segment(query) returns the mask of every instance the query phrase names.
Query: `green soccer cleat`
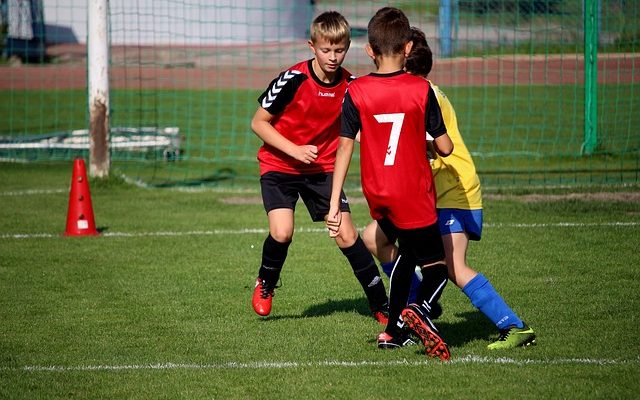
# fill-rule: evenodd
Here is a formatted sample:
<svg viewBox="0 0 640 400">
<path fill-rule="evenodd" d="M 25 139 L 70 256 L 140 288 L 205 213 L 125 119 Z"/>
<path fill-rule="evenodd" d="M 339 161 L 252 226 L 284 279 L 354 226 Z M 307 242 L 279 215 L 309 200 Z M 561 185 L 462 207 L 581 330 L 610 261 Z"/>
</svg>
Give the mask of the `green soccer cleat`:
<svg viewBox="0 0 640 400">
<path fill-rule="evenodd" d="M 500 330 L 500 334 L 498 340 L 486 346 L 490 350 L 495 350 L 512 349 L 518 347 L 523 347 L 537 344 L 536 343 L 536 336 L 534 330 L 525 324 L 523 328 L 518 328 L 514 326 L 506 329 Z"/>
</svg>

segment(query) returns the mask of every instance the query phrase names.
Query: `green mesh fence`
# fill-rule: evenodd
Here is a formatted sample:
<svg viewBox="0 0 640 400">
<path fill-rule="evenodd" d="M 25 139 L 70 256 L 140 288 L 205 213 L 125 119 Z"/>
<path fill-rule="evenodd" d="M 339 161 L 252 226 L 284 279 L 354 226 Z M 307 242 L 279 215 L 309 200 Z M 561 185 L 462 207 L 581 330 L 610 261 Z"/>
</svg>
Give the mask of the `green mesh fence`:
<svg viewBox="0 0 640 400">
<path fill-rule="evenodd" d="M 329 1 L 278 0 L 255 2 L 222 1 L 114 0 L 109 1 L 111 172 L 153 186 L 200 185 L 255 188 L 258 180 L 257 150 L 261 143 L 248 126 L 257 105 L 257 96 L 281 70 L 312 55 L 306 44 L 308 24 L 321 11 L 340 10 L 352 24 L 352 44 L 344 66 L 358 76 L 374 70 L 364 51 L 367 22 L 377 9 L 388 4 L 404 9 L 412 24 L 425 30 L 436 59 L 430 78 L 446 92 L 457 111 L 460 128 L 485 185 L 504 186 L 573 184 L 636 183 L 640 180 L 640 135 L 635 131 L 640 124 L 640 2 L 628 0 L 527 0 Z M 12 161 L 70 160 L 79 156 L 88 158 L 87 43 L 87 1 L 63 0 L 54 2 L 30 1 L 31 20 L 10 7 L 12 2 L 1 1 L 3 57 L 0 66 L 0 159 Z M 349 184 L 358 185 L 357 163 L 352 164 Z M 16 29 L 16 17 L 22 27 L 31 26 L 31 35 Z"/>
</svg>

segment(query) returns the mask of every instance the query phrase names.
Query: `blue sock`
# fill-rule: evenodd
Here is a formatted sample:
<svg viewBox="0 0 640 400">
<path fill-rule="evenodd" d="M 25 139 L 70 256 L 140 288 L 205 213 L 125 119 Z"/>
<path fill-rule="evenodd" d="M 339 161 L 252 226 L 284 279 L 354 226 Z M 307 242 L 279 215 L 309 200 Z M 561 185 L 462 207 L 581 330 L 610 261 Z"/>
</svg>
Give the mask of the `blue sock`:
<svg viewBox="0 0 640 400">
<path fill-rule="evenodd" d="M 414 273 L 412 280 L 408 301 L 408 304 L 415 303 L 416 301 L 418 289 L 421 282 L 416 274 Z M 381 268 L 386 275 L 390 278 L 395 262 L 391 261 L 392 262 L 380 263 Z"/>
<path fill-rule="evenodd" d="M 389 261 L 391 262 L 380 263 L 381 269 L 382 269 L 386 276 L 390 278 L 395 262 L 393 261 Z"/>
<path fill-rule="evenodd" d="M 472 304 L 480 310 L 484 314 L 500 329 L 504 329 L 511 326 L 521 328 L 525 325 L 521 320 L 505 302 L 492 286 L 490 282 L 481 274 L 477 274 L 473 279 L 466 284 L 462 290 L 465 295 L 471 300 Z"/>
<path fill-rule="evenodd" d="M 409 296 L 408 299 L 408 304 L 416 303 L 417 302 L 417 298 L 418 290 L 420 286 L 421 282 L 416 273 L 414 273 L 412 279 Z"/>
</svg>

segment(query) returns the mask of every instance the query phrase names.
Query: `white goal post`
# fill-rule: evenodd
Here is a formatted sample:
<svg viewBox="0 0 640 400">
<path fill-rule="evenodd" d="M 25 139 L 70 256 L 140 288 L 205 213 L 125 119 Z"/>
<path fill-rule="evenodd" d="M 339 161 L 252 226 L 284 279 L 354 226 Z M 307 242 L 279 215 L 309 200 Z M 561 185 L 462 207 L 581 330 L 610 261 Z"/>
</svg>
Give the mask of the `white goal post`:
<svg viewBox="0 0 640 400">
<path fill-rule="evenodd" d="M 109 94 L 109 49 L 108 26 L 108 0 L 89 0 L 88 13 L 88 37 L 87 48 L 88 82 L 88 100 L 90 123 L 89 128 L 90 132 L 89 167 L 90 177 L 108 177 L 110 167 L 109 136 L 109 117 L 110 113 Z"/>
</svg>

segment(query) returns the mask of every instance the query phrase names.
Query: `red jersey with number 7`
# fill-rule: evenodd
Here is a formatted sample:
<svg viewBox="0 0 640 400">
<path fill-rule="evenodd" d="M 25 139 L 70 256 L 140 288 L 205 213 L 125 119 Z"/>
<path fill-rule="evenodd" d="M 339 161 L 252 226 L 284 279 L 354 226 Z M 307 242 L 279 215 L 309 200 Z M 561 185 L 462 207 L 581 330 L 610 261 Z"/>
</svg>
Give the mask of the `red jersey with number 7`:
<svg viewBox="0 0 640 400">
<path fill-rule="evenodd" d="M 437 221 L 435 188 L 427 153 L 426 131 L 435 138 L 447 132 L 435 95 L 428 82 L 423 78 L 399 71 L 389 74 L 373 73 L 356 79 L 350 83 L 343 105 L 341 136 L 354 138 L 360 130 L 360 147 L 361 181 L 364 195 L 368 202 L 372 218 L 377 219 L 387 218 L 400 229 L 415 229 L 432 225 Z"/>
</svg>

